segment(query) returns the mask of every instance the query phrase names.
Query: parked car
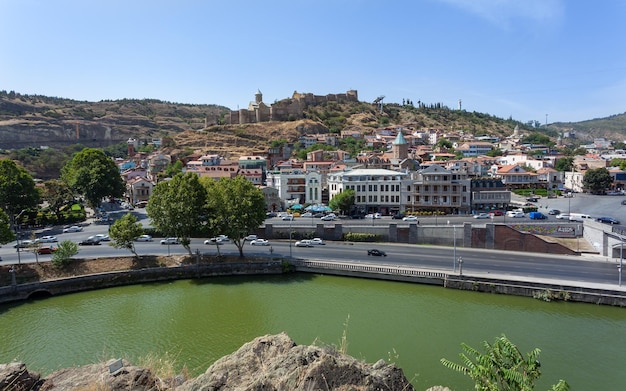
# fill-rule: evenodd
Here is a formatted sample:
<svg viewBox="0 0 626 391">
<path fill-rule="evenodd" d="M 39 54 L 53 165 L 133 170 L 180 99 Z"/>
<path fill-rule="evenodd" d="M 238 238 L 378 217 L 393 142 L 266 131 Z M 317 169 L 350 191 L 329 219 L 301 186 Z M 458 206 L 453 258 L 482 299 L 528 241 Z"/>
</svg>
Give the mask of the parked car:
<svg viewBox="0 0 626 391">
<path fill-rule="evenodd" d="M 300 217 L 309 218 L 313 218 L 313 213 L 309 212 L 306 212 L 302 214 L 301 213 Z"/>
<path fill-rule="evenodd" d="M 17 248 L 24 248 L 32 246 L 36 243 L 35 242 L 31 240 L 21 240 L 12 247 Z"/>
<path fill-rule="evenodd" d="M 371 249 L 367 251 L 367 255 L 370 256 L 387 256 L 387 255 L 384 251 L 376 249 Z"/>
<path fill-rule="evenodd" d="M 81 232 L 83 231 L 83 228 L 79 226 L 69 226 L 71 227 L 64 228 L 62 232 L 64 233 Z"/>
<path fill-rule="evenodd" d="M 400 220 L 404 218 L 405 216 L 405 214 L 401 213 L 397 213 L 393 215 L 392 214 L 392 219 L 396 219 Z"/>
<path fill-rule="evenodd" d="M 109 235 L 105 234 L 96 234 L 98 235 L 93 236 L 100 241 L 106 241 L 104 242 L 110 241 L 110 239 Z"/>
<path fill-rule="evenodd" d="M 89 237 L 79 242 L 78 244 L 82 246 L 89 245 L 100 245 L 100 241 L 96 238 L 92 236 Z"/>
<path fill-rule="evenodd" d="M 365 215 L 365 218 L 368 219 L 381 219 L 382 217 L 383 216 L 379 213 L 372 213 L 374 214 L 369 214 Z"/>
<path fill-rule="evenodd" d="M 301 240 L 295 242 L 295 247 L 313 247 L 313 245 L 310 240 Z"/>
<path fill-rule="evenodd" d="M 253 234 L 251 234 L 249 235 L 245 237 L 244 236 L 244 241 L 253 241 L 258 239 L 257 235 Z"/>
<path fill-rule="evenodd" d="M 270 218 L 277 217 L 277 213 L 275 212 L 267 212 L 266 214 L 266 218 Z"/>
<path fill-rule="evenodd" d="M 525 216 L 524 212 L 518 211 L 508 211 L 506 215 L 508 217 L 517 218 L 521 218 L 525 217 Z"/>
<path fill-rule="evenodd" d="M 599 217 L 595 220 L 597 221 L 606 224 L 610 224 L 619 225 L 620 223 L 621 222 L 611 217 Z"/>
<path fill-rule="evenodd" d="M 137 208 L 145 208 L 147 206 L 148 202 L 149 201 L 142 201 L 135 203 L 134 207 L 135 206 Z"/>
<path fill-rule="evenodd" d="M 58 250 L 58 248 L 54 246 L 43 246 L 45 247 L 41 247 L 37 250 L 38 254 L 42 255 L 43 254 L 52 254 Z"/>
<path fill-rule="evenodd" d="M 403 221 L 410 222 L 417 222 L 418 220 L 417 216 L 406 216 L 402 218 Z"/>
<path fill-rule="evenodd" d="M 321 217 L 320 220 L 325 221 L 334 221 L 336 219 L 336 215 L 332 213 Z"/>
<path fill-rule="evenodd" d="M 626 205 L 626 200 L 622 200 L 621 203 L 621 205 Z"/>
<path fill-rule="evenodd" d="M 283 216 L 282 219 L 284 221 L 290 221 L 294 220 L 294 216 L 290 214 L 289 215 Z"/>
<path fill-rule="evenodd" d="M 570 219 L 570 215 L 567 213 L 560 213 L 555 216 L 556 219 L 561 219 L 568 220 Z"/>
<path fill-rule="evenodd" d="M 480 213 L 473 215 L 473 218 L 476 219 L 489 219 L 490 217 L 491 216 L 487 213 Z"/>
<path fill-rule="evenodd" d="M 177 237 L 167 237 L 169 238 L 162 239 L 160 242 L 161 245 L 180 244 L 180 243 Z"/>
<path fill-rule="evenodd" d="M 58 242 L 58 241 L 57 237 L 53 236 L 42 236 L 41 238 L 37 239 L 37 242 L 42 243 L 51 243 Z"/>
<path fill-rule="evenodd" d="M 311 244 L 316 245 L 325 245 L 324 241 L 320 238 L 314 238 L 310 240 Z"/>
<path fill-rule="evenodd" d="M 560 214 L 561 212 L 560 210 L 556 209 L 552 209 L 548 211 L 548 214 L 551 215 L 555 215 L 555 216 Z"/>
<path fill-rule="evenodd" d="M 501 210 L 495 210 L 492 212 L 493 216 L 504 216 L 505 213 Z"/>
<path fill-rule="evenodd" d="M 257 246 L 257 245 L 262 246 L 269 246 L 270 244 L 271 243 L 267 240 L 258 238 L 260 239 L 255 239 L 250 242 L 250 245 Z"/>
<path fill-rule="evenodd" d="M 547 216 L 540 212 L 532 211 L 534 212 L 529 212 L 529 218 L 534 220 L 541 219 L 547 219 Z"/>
<path fill-rule="evenodd" d="M 525 199 L 527 200 L 525 201 L 532 202 L 538 202 L 539 198 L 537 197 L 529 197 Z"/>
<path fill-rule="evenodd" d="M 153 240 L 152 236 L 144 234 L 144 235 L 139 236 L 136 240 L 136 241 L 141 242 L 152 242 Z"/>
</svg>

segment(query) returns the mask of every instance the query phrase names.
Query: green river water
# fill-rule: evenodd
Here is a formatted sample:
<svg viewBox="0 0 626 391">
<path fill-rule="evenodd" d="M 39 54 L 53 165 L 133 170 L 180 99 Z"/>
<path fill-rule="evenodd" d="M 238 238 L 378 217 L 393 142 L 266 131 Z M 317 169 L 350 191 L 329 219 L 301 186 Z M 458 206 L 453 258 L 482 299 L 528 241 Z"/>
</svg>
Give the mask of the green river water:
<svg viewBox="0 0 626 391">
<path fill-rule="evenodd" d="M 433 286 L 352 278 L 303 274 L 265 277 L 228 277 L 131 286 L 95 291 L 0 307 L 0 362 L 24 361 L 30 369 L 46 375 L 57 369 L 123 357 L 134 363 L 141 357 L 150 354 L 175 356 L 179 367 L 186 366 L 194 377 L 203 372 L 217 359 L 234 351 L 257 336 L 285 332 L 298 344 L 327 344 L 339 346 L 343 333 L 347 336 L 349 354 L 370 363 L 383 359 L 395 362 L 420 391 L 434 385 L 446 385 L 457 391 L 474 389 L 472 383 L 461 375 L 442 366 L 439 361 L 442 357 L 458 361 L 461 341 L 479 349 L 481 341 L 493 342 L 495 337 L 505 334 L 525 353 L 536 347 L 541 349 L 542 377 L 537 390 L 545 390 L 562 378 L 568 381 L 573 390 L 626 390 L 626 309 L 564 302 L 543 302 L 535 299 L 451 290 Z"/>
</svg>

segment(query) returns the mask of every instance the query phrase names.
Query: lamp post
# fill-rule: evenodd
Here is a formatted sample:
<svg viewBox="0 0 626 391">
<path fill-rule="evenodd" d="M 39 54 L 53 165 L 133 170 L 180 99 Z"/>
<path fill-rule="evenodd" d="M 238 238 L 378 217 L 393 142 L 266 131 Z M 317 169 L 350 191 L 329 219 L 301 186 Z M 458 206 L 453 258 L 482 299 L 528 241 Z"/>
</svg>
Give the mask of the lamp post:
<svg viewBox="0 0 626 391">
<path fill-rule="evenodd" d="M 459 263 L 459 275 L 463 276 L 462 275 L 462 271 L 463 261 L 461 257 L 460 256 L 458 261 Z"/>
<path fill-rule="evenodd" d="M 457 272 L 456 271 L 456 225 L 454 225 L 453 228 L 454 247 L 453 254 L 453 273 Z"/>
</svg>

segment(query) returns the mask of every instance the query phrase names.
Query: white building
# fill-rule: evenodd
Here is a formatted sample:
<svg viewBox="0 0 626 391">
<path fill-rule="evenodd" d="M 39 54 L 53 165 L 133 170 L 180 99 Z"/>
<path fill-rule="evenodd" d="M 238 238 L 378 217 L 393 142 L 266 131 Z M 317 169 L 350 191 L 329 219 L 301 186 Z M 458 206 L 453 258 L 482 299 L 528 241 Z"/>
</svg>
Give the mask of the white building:
<svg viewBox="0 0 626 391">
<path fill-rule="evenodd" d="M 277 189 L 279 197 L 287 205 L 297 203 L 302 204 L 309 203 L 313 204 L 322 203 L 322 175 L 318 172 L 306 172 L 299 170 L 291 170 L 293 171 L 267 172 L 267 186 Z"/>
<path fill-rule="evenodd" d="M 328 178 L 329 196 L 331 200 L 336 195 L 346 190 L 350 189 L 355 191 L 355 205 L 358 210 L 363 213 L 373 213 L 390 214 L 401 210 L 402 200 L 402 187 L 404 180 L 408 178 L 409 174 L 385 169 L 356 169 L 354 170 L 329 174 Z"/>
</svg>

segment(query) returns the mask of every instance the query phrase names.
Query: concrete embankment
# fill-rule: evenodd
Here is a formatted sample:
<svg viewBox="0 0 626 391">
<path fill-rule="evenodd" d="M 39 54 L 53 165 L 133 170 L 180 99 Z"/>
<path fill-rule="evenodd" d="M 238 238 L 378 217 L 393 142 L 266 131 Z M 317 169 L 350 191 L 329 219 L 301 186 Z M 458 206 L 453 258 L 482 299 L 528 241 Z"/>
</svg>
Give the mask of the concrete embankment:
<svg viewBox="0 0 626 391">
<path fill-rule="evenodd" d="M 626 291 L 590 284 L 575 283 L 564 281 L 542 281 L 511 277 L 450 274 L 440 271 L 419 269 L 410 267 L 369 264 L 365 263 L 346 263 L 324 260 L 289 260 L 275 259 L 266 262 L 227 263 L 184 265 L 173 267 L 159 267 L 119 272 L 103 273 L 39 282 L 0 287 L 0 304 L 117 286 L 182 279 L 204 278 L 218 276 L 279 274 L 290 271 L 387 280 L 436 285 L 447 288 L 530 297 L 548 301 L 559 300 L 626 307 Z"/>
</svg>

